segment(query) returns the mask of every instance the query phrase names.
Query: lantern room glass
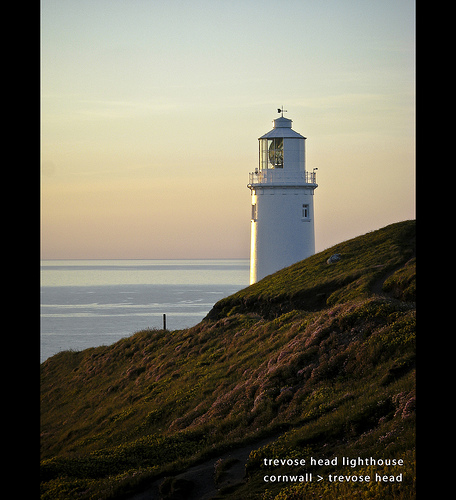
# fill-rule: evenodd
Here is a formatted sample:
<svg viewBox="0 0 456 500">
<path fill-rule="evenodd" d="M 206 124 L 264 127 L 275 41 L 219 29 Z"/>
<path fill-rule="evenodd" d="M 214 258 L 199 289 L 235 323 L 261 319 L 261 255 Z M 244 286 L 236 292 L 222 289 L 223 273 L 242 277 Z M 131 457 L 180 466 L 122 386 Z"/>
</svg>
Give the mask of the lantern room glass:
<svg viewBox="0 0 456 500">
<path fill-rule="evenodd" d="M 283 144 L 283 138 L 276 138 L 272 139 L 259 139 L 259 170 L 265 170 L 269 168 L 275 169 L 276 168 L 283 168 L 284 163 Z"/>
</svg>

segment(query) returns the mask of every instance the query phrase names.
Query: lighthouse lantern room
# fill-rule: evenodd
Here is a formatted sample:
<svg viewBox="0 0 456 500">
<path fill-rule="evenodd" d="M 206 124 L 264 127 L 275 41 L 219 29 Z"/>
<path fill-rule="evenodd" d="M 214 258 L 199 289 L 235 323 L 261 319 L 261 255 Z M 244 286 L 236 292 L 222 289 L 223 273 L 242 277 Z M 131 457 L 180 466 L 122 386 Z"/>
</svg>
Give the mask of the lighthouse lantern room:
<svg viewBox="0 0 456 500">
<path fill-rule="evenodd" d="M 314 210 L 313 195 L 317 186 L 315 169 L 311 172 L 306 172 L 305 159 L 305 137 L 291 129 L 293 120 L 283 117 L 283 108 L 278 110 L 282 115 L 273 121 L 274 129 L 259 138 L 259 166 L 250 174 L 248 187 L 251 191 L 251 242 L 250 265 L 250 285 L 266 276 L 303 259 L 315 253 L 314 220 Z"/>
</svg>

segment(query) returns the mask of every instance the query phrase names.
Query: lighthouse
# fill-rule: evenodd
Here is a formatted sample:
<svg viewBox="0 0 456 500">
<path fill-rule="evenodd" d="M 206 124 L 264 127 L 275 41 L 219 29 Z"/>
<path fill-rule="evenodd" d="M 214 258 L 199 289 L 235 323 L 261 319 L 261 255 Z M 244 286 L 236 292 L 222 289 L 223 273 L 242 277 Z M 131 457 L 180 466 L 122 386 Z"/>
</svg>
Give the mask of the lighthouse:
<svg viewBox="0 0 456 500">
<path fill-rule="evenodd" d="M 305 142 L 306 138 L 292 129 L 292 120 L 283 116 L 283 108 L 278 110 L 281 116 L 273 121 L 273 129 L 259 138 L 259 163 L 254 172 L 250 173 L 248 187 L 251 192 L 251 238 L 250 261 L 250 285 L 270 274 L 310 256 L 315 253 L 314 219 L 314 191 L 317 187 L 315 169 L 311 172 L 306 171 L 305 158 Z"/>
</svg>

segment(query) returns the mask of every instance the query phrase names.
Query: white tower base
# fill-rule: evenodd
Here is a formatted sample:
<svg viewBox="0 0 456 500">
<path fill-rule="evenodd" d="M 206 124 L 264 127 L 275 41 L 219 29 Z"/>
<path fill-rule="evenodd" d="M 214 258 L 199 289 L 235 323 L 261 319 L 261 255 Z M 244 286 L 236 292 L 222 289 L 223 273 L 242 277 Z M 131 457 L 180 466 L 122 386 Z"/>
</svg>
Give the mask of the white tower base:
<svg viewBox="0 0 456 500">
<path fill-rule="evenodd" d="M 250 284 L 257 282 L 264 277 L 314 254 L 315 247 L 313 201 L 314 186 L 304 187 L 290 187 L 269 189 L 261 188 L 252 189 L 252 211 L 256 217 L 251 220 Z"/>
</svg>

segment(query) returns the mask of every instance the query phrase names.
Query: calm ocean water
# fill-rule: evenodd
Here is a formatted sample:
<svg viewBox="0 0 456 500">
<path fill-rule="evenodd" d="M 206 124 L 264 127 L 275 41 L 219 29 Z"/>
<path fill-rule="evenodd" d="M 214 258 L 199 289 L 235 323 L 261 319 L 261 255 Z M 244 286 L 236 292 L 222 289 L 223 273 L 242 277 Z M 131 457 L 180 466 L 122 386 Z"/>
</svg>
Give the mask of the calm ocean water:
<svg viewBox="0 0 456 500">
<path fill-rule="evenodd" d="M 140 330 L 148 328 L 163 328 L 163 314 L 167 314 L 167 329 L 174 330 L 193 326 L 203 319 L 215 302 L 247 286 L 249 282 L 249 259 L 234 259 L 230 260 L 47 260 L 41 261 L 41 362 L 62 350 L 79 350 L 113 343 Z"/>
</svg>

